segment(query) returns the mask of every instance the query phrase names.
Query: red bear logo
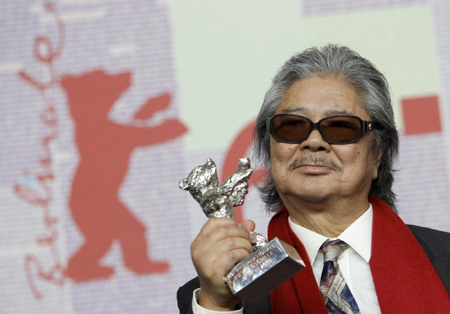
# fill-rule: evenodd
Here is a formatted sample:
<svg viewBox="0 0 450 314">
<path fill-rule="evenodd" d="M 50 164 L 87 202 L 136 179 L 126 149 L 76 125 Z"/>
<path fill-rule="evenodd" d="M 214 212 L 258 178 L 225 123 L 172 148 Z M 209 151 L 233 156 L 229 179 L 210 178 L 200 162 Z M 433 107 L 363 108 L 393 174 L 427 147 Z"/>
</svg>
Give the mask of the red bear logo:
<svg viewBox="0 0 450 314">
<path fill-rule="evenodd" d="M 161 273 L 169 270 L 169 263 L 154 261 L 149 257 L 145 233 L 146 228 L 129 210 L 118 197 L 118 191 L 128 170 L 130 156 L 135 148 L 165 142 L 180 136 L 188 130 L 178 119 L 169 119 L 154 127 L 142 127 L 118 124 L 108 119 L 108 113 L 113 105 L 130 86 L 131 74 L 127 72 L 111 75 L 100 70 L 76 76 L 65 75 L 61 80 L 61 85 L 66 93 L 72 117 L 75 122 L 76 143 L 79 153 L 79 164 L 74 177 L 70 198 L 70 208 L 73 219 L 84 238 L 84 243 L 70 259 L 67 266 L 67 276 L 78 282 L 111 277 L 115 270 L 111 267 L 99 264 L 99 260 L 106 254 L 115 240 L 119 242 L 121 247 L 125 266 L 137 274 Z M 172 100 L 170 94 L 166 93 L 154 98 L 150 98 L 135 115 L 134 119 L 148 119 L 156 112 L 167 108 Z"/>
</svg>

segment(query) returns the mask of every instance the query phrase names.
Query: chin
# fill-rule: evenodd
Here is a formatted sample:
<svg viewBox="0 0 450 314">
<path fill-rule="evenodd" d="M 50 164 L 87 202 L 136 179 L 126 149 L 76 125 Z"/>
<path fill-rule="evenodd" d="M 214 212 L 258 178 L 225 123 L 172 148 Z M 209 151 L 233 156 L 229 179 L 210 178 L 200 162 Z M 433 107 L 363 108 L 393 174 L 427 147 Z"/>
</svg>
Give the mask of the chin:
<svg viewBox="0 0 450 314">
<path fill-rule="evenodd" d="M 300 180 L 296 182 L 296 185 L 291 185 L 296 188 L 293 192 L 296 194 L 301 195 L 319 195 L 325 193 L 330 190 L 333 186 L 329 180 L 322 180 L 319 178 L 310 178 L 306 180 Z"/>
<path fill-rule="evenodd" d="M 295 190 L 291 189 L 285 194 L 301 199 L 312 202 L 319 202 L 328 198 L 332 195 L 336 195 L 336 190 L 331 187 L 329 182 L 323 183 L 325 182 L 314 182 L 314 184 L 310 184 L 313 182 L 309 182 L 297 186 Z"/>
<path fill-rule="evenodd" d="M 308 194 L 299 196 L 302 200 L 310 203 L 314 203 L 319 204 L 329 199 L 329 195 L 319 195 L 316 193 L 312 193 L 314 194 Z"/>
</svg>

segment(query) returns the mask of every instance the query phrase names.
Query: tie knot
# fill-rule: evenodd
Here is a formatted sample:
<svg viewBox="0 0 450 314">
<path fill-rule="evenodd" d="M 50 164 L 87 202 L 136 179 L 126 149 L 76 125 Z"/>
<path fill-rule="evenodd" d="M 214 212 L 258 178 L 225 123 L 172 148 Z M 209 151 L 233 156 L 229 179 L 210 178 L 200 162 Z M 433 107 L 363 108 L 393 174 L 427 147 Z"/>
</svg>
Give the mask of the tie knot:
<svg viewBox="0 0 450 314">
<path fill-rule="evenodd" d="M 321 249 L 324 255 L 324 260 L 325 262 L 332 261 L 337 261 L 338 256 L 348 247 L 348 244 L 340 240 L 327 240 L 321 247 Z"/>
</svg>

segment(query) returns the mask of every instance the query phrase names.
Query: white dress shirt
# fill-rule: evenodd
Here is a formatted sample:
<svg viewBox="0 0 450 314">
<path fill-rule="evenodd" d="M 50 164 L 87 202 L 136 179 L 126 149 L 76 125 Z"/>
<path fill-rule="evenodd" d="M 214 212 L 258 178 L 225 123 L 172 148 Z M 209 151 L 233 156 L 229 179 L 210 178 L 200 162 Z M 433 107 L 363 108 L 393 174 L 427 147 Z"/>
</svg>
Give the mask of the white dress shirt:
<svg viewBox="0 0 450 314">
<path fill-rule="evenodd" d="M 369 264 L 371 253 L 373 210 L 371 204 L 368 210 L 354 222 L 337 238 L 347 243 L 349 246 L 338 258 L 338 263 L 341 271 L 357 303 L 362 314 L 379 314 L 381 313 Z M 323 255 L 319 250 L 321 246 L 328 238 L 315 232 L 296 224 L 289 217 L 289 225 L 304 246 L 312 265 L 312 269 L 318 286 L 320 285 L 320 279 L 324 263 Z M 243 313 L 243 309 L 232 311 L 219 312 L 208 310 L 198 305 L 198 301 L 199 288 L 193 292 L 192 306 L 194 314 L 212 314 L 216 313 L 231 314 L 236 314 Z"/>
<path fill-rule="evenodd" d="M 336 238 L 348 243 L 349 247 L 339 256 L 337 261 L 342 274 L 348 285 L 357 303 L 362 314 L 377 314 L 381 313 L 374 285 L 371 271 L 369 263 L 371 254 L 373 211 L 371 204 L 368 210 L 354 222 L 340 235 Z M 300 240 L 304 246 L 312 265 L 313 272 L 318 286 L 320 286 L 320 278 L 322 273 L 324 262 L 323 254 L 319 250 L 321 246 L 328 238 L 315 232 L 296 224 L 289 218 L 289 224 L 291 228 Z"/>
</svg>

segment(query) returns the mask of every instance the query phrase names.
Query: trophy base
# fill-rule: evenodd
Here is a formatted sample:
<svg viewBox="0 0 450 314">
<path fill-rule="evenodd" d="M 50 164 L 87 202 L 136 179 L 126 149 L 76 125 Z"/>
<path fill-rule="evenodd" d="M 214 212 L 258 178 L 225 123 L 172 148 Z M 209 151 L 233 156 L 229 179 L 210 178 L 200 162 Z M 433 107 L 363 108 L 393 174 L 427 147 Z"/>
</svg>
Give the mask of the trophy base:
<svg viewBox="0 0 450 314">
<path fill-rule="evenodd" d="M 278 238 L 274 239 L 235 266 L 226 277 L 226 281 L 232 293 L 244 300 L 252 303 L 262 298 L 305 267 L 304 263 L 294 248 Z"/>
</svg>

